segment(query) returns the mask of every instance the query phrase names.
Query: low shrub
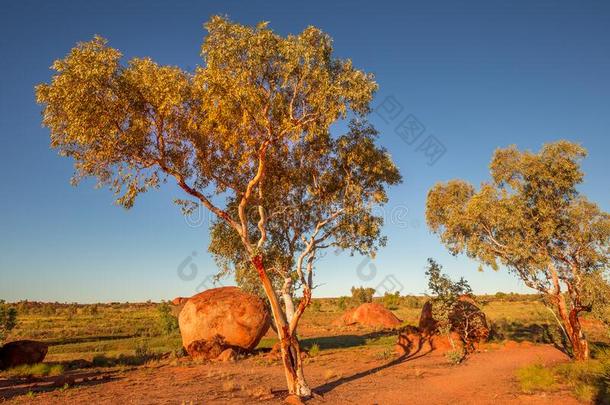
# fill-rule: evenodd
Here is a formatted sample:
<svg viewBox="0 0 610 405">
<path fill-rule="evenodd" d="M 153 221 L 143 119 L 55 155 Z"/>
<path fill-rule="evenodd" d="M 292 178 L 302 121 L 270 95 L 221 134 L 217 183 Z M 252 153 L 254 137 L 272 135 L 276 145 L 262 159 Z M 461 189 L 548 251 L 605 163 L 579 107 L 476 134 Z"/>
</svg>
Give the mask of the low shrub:
<svg viewBox="0 0 610 405">
<path fill-rule="evenodd" d="M 312 300 L 310 307 L 313 312 L 320 312 L 321 310 L 321 302 L 318 300 Z"/>
<path fill-rule="evenodd" d="M 456 350 L 451 350 L 445 353 L 445 356 L 448 361 L 453 364 L 458 364 L 462 362 L 465 356 L 463 350 L 459 349 L 454 349 Z"/>
<path fill-rule="evenodd" d="M 557 375 L 560 381 L 572 389 L 575 396 L 581 401 L 599 404 L 610 404 L 610 352 L 606 349 L 600 350 L 593 350 L 593 359 L 586 361 L 571 362 L 559 365 L 555 369 Z"/>
<path fill-rule="evenodd" d="M 349 297 L 344 296 L 337 298 L 337 305 L 338 309 L 342 311 L 346 310 L 349 304 Z"/>
<path fill-rule="evenodd" d="M 171 334 L 179 330 L 178 320 L 177 317 L 173 315 L 171 307 L 168 302 L 163 302 L 157 306 L 157 310 L 159 318 L 159 326 L 162 332 L 167 335 Z"/>
<path fill-rule="evenodd" d="M 521 390 L 526 393 L 532 393 L 538 391 L 548 391 L 553 389 L 557 383 L 553 371 L 540 364 L 533 364 L 521 368 L 517 370 L 517 378 L 519 382 Z"/>
<path fill-rule="evenodd" d="M 382 300 L 383 304 L 387 309 L 391 310 L 395 310 L 399 309 L 401 302 L 400 294 L 397 290 L 395 293 L 386 292 L 383 297 Z"/>
<path fill-rule="evenodd" d="M 314 357 L 316 357 L 320 352 L 320 348 L 319 344 L 315 343 L 309 348 L 308 352 L 309 356 Z"/>
</svg>

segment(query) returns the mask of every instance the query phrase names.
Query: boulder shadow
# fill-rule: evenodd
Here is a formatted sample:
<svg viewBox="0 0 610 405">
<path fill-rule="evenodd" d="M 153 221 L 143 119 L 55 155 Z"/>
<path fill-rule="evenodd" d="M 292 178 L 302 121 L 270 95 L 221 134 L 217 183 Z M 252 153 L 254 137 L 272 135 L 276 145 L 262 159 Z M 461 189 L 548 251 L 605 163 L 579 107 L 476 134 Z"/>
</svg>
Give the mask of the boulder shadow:
<svg viewBox="0 0 610 405">
<path fill-rule="evenodd" d="M 20 377 L 0 379 L 0 400 L 5 401 L 12 398 L 32 393 L 34 394 L 57 390 L 67 386 L 71 388 L 92 386 L 118 380 L 120 379 L 117 375 L 117 371 L 105 372 L 107 373 L 93 372 L 88 372 L 68 373 L 57 376 L 41 377 Z"/>
</svg>

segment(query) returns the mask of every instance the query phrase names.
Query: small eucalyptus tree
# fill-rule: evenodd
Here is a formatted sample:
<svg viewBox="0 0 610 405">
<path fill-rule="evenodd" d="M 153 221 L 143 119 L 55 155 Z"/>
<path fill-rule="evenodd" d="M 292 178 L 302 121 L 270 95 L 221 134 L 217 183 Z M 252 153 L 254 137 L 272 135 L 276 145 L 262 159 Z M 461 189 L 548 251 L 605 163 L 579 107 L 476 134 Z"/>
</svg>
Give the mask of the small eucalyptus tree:
<svg viewBox="0 0 610 405">
<path fill-rule="evenodd" d="M 586 154 L 585 149 L 574 143 L 560 141 L 544 145 L 539 153 L 522 152 L 513 147 L 496 150 L 490 166 L 492 178 L 491 182 L 483 183 L 478 191 L 471 185 L 459 179 L 436 185 L 429 191 L 426 210 L 427 223 L 453 254 L 464 253 L 495 269 L 501 264 L 518 275 L 527 286 L 541 292 L 552 303 L 569 341 L 571 354 L 577 359 L 589 358 L 589 348 L 579 320 L 579 314 L 593 310 L 594 301 L 585 302 L 586 279 L 609 269 L 610 215 L 578 193 L 576 186 L 584 179 L 579 162 Z"/>
<path fill-rule="evenodd" d="M 177 201 L 187 209 L 198 203 L 215 214 L 217 220 L 212 228 L 212 252 L 229 260 L 237 259 L 242 277 L 255 277 L 268 299 L 282 348 L 282 356 L 289 392 L 303 397 L 311 394 L 303 374 L 296 326 L 311 297 L 313 264 L 319 250 L 328 246 L 370 252 L 379 238 L 380 219 L 371 214 L 372 206 L 386 202 L 385 185 L 397 183 L 401 177 L 389 156 L 374 144 L 374 131 L 362 122 L 377 86 L 372 76 L 354 68 L 351 61 L 334 58 L 330 37 L 313 26 L 296 35 L 278 36 L 263 23 L 251 28 L 214 16 L 206 25 L 208 32 L 200 52 L 204 62 L 193 74 L 172 66 L 161 66 L 147 58 L 135 58 L 121 65 L 121 54 L 99 37 L 76 46 L 66 57 L 53 63 L 54 75 L 50 83 L 36 87 L 37 101 L 43 105 L 43 123 L 51 130 L 51 146 L 75 161 L 75 182 L 90 175 L 116 192 L 118 204 L 130 209 L 138 195 L 171 179 L 192 199 Z M 279 283 L 299 282 L 303 295 L 296 309 L 282 308 L 271 274 L 280 274 Z M 356 120 L 346 136 L 331 137 L 330 125 L 349 116 Z M 231 235 L 224 247 L 217 236 Z"/>
<path fill-rule="evenodd" d="M 8 304 L 3 300 L 0 300 L 0 344 L 4 342 L 4 341 L 17 324 L 17 310 L 12 306 Z"/>
</svg>

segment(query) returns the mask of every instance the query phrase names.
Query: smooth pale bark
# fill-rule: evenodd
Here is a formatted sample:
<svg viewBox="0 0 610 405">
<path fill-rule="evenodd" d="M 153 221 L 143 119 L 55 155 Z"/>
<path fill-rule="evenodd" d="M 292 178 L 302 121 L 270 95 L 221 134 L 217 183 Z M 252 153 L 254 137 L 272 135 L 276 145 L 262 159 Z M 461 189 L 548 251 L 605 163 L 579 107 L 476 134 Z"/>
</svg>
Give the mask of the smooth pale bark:
<svg viewBox="0 0 610 405">
<path fill-rule="evenodd" d="M 297 395 L 301 397 L 307 397 L 311 396 L 311 390 L 306 381 L 304 376 L 300 345 L 296 335 L 296 331 L 291 331 L 285 315 L 280 305 L 279 300 L 265 269 L 261 255 L 256 255 L 251 260 L 258 273 L 265 292 L 269 300 L 274 320 L 276 325 L 281 347 L 281 352 L 289 393 Z"/>
</svg>

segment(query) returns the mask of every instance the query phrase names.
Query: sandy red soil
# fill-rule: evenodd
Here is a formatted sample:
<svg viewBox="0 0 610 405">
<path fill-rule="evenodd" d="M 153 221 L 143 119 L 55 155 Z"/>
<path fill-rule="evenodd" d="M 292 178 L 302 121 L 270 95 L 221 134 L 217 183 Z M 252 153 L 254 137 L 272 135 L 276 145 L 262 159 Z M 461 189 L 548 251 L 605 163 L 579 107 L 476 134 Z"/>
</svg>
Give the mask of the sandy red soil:
<svg viewBox="0 0 610 405">
<path fill-rule="evenodd" d="M 570 404 L 578 403 L 567 391 L 529 395 L 520 393 L 515 376 L 515 369 L 537 361 L 547 365 L 566 361 L 566 357 L 553 347 L 545 345 L 523 345 L 514 344 L 473 354 L 463 365 L 450 365 L 443 355 L 437 352 L 419 353 L 408 359 L 381 354 L 382 349 L 367 347 L 324 352 L 307 360 L 306 370 L 307 378 L 317 394 L 307 404 Z M 49 385 L 61 386 L 64 380 L 57 381 L 57 377 L 28 382 L 0 380 L 0 396 L 10 403 L 63 404 L 211 404 L 282 403 L 286 395 L 283 372 L 278 362 L 271 362 L 265 353 L 232 363 L 178 364 L 160 363 L 131 369 L 115 370 L 102 369 L 74 372 L 71 376 L 76 382 L 69 388 L 62 390 Z M 39 391 L 32 395 L 27 395 L 28 391 Z"/>
</svg>

